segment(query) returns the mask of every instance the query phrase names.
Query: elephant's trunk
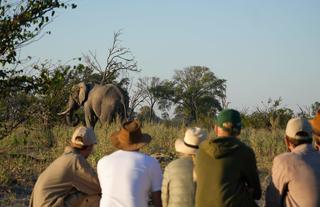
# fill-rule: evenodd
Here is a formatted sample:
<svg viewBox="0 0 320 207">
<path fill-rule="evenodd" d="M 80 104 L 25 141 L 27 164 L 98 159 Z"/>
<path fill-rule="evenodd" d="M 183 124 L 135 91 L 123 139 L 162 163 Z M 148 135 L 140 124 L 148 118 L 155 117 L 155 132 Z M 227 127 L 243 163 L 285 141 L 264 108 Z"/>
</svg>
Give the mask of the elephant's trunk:
<svg viewBox="0 0 320 207">
<path fill-rule="evenodd" d="M 79 118 L 75 113 L 75 119 L 73 119 L 74 111 L 78 109 L 79 107 L 79 105 L 71 98 L 73 97 L 70 97 L 68 103 L 68 108 L 64 111 L 60 113 L 57 114 L 60 115 L 66 115 L 66 121 L 68 125 L 72 126 L 76 126 L 79 122 Z"/>
<path fill-rule="evenodd" d="M 68 125 L 73 126 L 74 126 L 78 125 L 79 121 L 79 119 L 78 115 L 75 114 L 75 119 L 73 119 L 73 112 L 69 113 L 66 115 L 66 121 Z"/>
</svg>

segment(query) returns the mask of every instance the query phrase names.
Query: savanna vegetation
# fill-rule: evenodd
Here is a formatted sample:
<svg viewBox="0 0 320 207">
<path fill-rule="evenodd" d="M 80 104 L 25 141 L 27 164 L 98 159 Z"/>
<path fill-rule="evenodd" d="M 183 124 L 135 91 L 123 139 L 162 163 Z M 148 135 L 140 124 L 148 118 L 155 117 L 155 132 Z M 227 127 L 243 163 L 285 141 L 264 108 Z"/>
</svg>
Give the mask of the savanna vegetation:
<svg viewBox="0 0 320 207">
<path fill-rule="evenodd" d="M 102 63 L 98 62 L 95 54 L 91 52 L 73 62 L 74 66 L 42 60 L 35 61 L 31 54 L 25 58 L 19 57 L 19 50 L 44 35 L 49 35 L 52 31 L 45 31 L 45 25 L 52 21 L 56 10 L 67 9 L 75 9 L 77 5 L 56 0 L 41 1 L 37 0 L 22 0 L 18 1 L 0 0 L 0 143 L 0 206 L 26 206 L 33 186 L 40 172 L 62 153 L 64 148 L 68 143 L 74 128 L 67 125 L 62 117 L 57 114 L 64 110 L 70 93 L 72 86 L 80 82 L 103 84 L 112 83 L 122 88 L 130 98 L 128 113 L 129 117 L 141 120 L 143 124 L 143 131 L 153 136 L 153 142 L 142 150 L 159 159 L 163 167 L 176 156 L 173 144 L 175 139 L 183 137 L 185 128 L 191 126 L 199 126 L 205 128 L 213 138 L 212 130 L 213 118 L 221 109 L 228 107 L 226 92 L 229 81 L 216 76 L 214 69 L 203 66 L 189 66 L 176 70 L 172 78 L 163 80 L 159 77 L 145 77 L 134 81 L 130 74 L 141 72 L 134 57 L 129 48 L 123 47 L 120 43 L 121 31 L 115 32 L 110 48 L 106 49 L 106 62 Z M 310 107 L 302 107 L 298 113 L 284 106 L 281 97 L 263 101 L 254 109 L 237 109 L 241 112 L 244 128 L 241 136 L 242 140 L 252 147 L 256 154 L 262 184 L 269 171 L 273 157 L 277 154 L 284 151 L 283 136 L 285 124 L 292 116 L 302 116 L 310 118 L 320 106 L 320 102 L 310 103 Z M 99 124 L 95 129 L 99 142 L 93 155 L 89 158 L 92 165 L 95 166 L 100 157 L 115 150 L 111 145 L 108 138 L 111 133 L 119 128 L 120 122 L 109 125 Z M 77 113 L 81 116 L 83 112 L 80 109 Z"/>
</svg>

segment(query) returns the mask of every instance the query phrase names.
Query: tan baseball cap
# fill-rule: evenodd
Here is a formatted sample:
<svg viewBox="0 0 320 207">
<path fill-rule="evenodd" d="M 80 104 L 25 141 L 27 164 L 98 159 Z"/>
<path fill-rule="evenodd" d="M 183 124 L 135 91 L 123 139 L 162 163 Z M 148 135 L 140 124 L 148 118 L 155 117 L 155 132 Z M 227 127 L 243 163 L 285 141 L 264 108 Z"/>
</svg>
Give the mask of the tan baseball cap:
<svg viewBox="0 0 320 207">
<path fill-rule="evenodd" d="M 310 124 L 307 119 L 303 118 L 293 118 L 289 120 L 286 127 L 286 132 L 285 132 L 288 137 L 299 140 L 307 140 L 312 139 L 312 128 Z M 299 132 L 303 132 L 306 133 L 306 136 L 304 136 L 298 135 Z"/>
<path fill-rule="evenodd" d="M 83 126 L 79 127 L 78 127 L 74 132 L 72 136 L 71 142 L 74 146 L 78 148 L 82 148 L 84 146 L 89 146 L 97 143 L 97 140 L 93 129 L 92 128 L 88 128 Z"/>
</svg>

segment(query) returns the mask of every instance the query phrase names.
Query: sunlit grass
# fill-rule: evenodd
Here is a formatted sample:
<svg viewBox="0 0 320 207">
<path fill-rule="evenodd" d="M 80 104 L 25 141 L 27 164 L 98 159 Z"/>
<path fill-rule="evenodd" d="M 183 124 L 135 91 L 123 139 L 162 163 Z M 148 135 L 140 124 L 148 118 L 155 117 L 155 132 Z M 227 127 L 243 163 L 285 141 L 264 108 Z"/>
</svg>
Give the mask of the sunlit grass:
<svg viewBox="0 0 320 207">
<path fill-rule="evenodd" d="M 62 125 L 57 126 L 52 129 L 45 129 L 40 127 L 26 128 L 21 128 L 17 130 L 10 136 L 0 141 L 0 188 L 0 206 L 26 206 L 33 186 L 39 174 L 55 159 L 63 153 L 64 149 L 69 143 L 73 132 L 75 128 Z M 283 140 L 283 130 L 278 130 L 272 131 L 264 129 L 243 129 L 240 139 L 250 146 L 255 151 L 262 184 L 264 179 L 270 170 L 274 156 L 285 151 Z M 142 151 L 156 157 L 160 162 L 163 168 L 172 160 L 176 158 L 174 147 L 174 141 L 178 138 L 183 138 L 185 129 L 183 126 L 177 127 L 164 124 L 143 123 L 142 131 L 151 135 L 153 138 L 149 145 L 143 148 Z M 98 141 L 93 154 L 89 158 L 89 162 L 95 167 L 100 158 L 111 153 L 116 150 L 112 145 L 109 138 L 111 134 L 119 129 L 119 122 L 106 127 L 102 127 L 98 124 L 95 129 Z M 214 136 L 211 127 L 207 131 L 210 137 Z"/>
</svg>

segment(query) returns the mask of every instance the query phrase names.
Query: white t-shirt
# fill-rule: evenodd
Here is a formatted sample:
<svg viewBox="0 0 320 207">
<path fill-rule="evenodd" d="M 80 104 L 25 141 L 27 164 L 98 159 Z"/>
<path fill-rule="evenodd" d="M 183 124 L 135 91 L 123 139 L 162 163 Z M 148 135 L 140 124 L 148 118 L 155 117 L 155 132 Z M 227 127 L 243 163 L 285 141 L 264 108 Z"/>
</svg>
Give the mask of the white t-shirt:
<svg viewBox="0 0 320 207">
<path fill-rule="evenodd" d="M 162 178 L 162 172 L 158 161 L 154 158 L 140 152 L 134 152 L 119 150 L 111 154 L 100 159 L 97 166 L 98 177 L 102 191 L 102 197 L 100 201 L 100 207 L 148 207 L 148 203 L 149 193 L 159 191 L 161 190 Z"/>
</svg>

